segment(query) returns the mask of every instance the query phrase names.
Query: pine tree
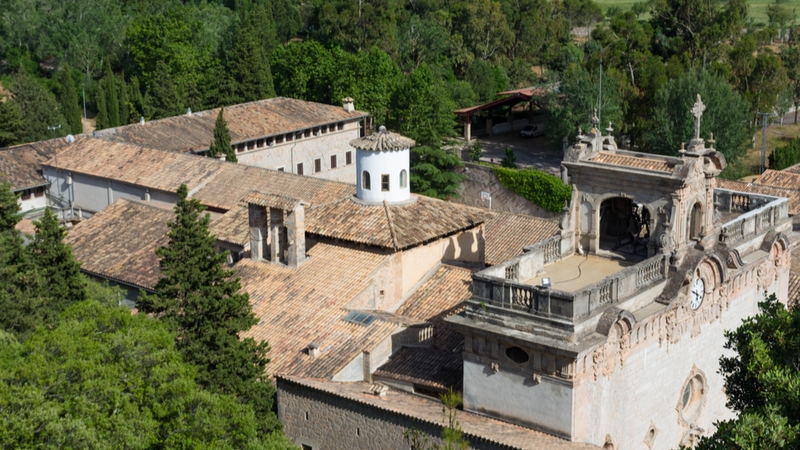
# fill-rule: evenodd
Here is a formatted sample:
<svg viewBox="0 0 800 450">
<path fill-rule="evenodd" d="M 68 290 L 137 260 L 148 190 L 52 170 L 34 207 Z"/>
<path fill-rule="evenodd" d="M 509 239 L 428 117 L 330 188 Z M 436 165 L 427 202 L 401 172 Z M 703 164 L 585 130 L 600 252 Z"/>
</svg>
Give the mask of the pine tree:
<svg viewBox="0 0 800 450">
<path fill-rule="evenodd" d="M 30 142 L 54 138 L 68 134 L 64 117 L 59 111 L 58 103 L 53 94 L 29 75 L 20 71 L 14 78 L 10 89 L 13 95 L 13 101 L 19 108 L 24 125 L 24 130 L 18 140 L 22 142 Z M 54 130 L 47 129 L 49 127 L 55 127 L 62 126 Z"/>
<path fill-rule="evenodd" d="M 231 145 L 231 139 L 227 124 L 224 118 L 224 106 L 218 114 L 215 125 L 213 138 L 210 144 L 210 156 L 214 157 L 219 153 L 226 154 L 226 161 L 239 162 Z"/>
<path fill-rule="evenodd" d="M 111 127 L 108 111 L 106 94 L 105 92 L 104 83 L 101 81 L 98 85 L 95 96 L 96 97 L 95 106 L 97 111 L 95 129 L 100 130 Z"/>
<path fill-rule="evenodd" d="M 16 103 L 9 99 L 4 100 L 0 97 L 0 147 L 7 147 L 19 143 L 25 131 L 25 125 L 22 119 L 20 110 Z"/>
<path fill-rule="evenodd" d="M 259 7 L 255 7 L 246 19 L 242 20 L 236 34 L 233 46 L 233 55 L 229 65 L 229 73 L 235 82 L 236 90 L 235 94 L 237 102 L 249 102 L 274 97 L 274 90 L 273 81 L 268 54 L 262 42 L 263 38 L 259 38 L 263 33 L 259 32 L 260 22 L 271 22 L 271 18 Z"/>
<path fill-rule="evenodd" d="M 117 81 L 117 85 L 119 90 L 118 94 L 119 104 L 119 126 L 131 124 L 130 115 L 130 103 L 128 95 L 128 88 L 122 76 Z"/>
<path fill-rule="evenodd" d="M 155 250 L 160 259 L 161 276 L 154 288 L 157 294 L 142 296 L 137 304 L 143 312 L 155 314 L 168 324 L 176 334 L 176 345 L 187 361 L 198 367 L 197 381 L 205 388 L 215 392 L 224 392 L 236 395 L 241 401 L 252 404 L 258 417 L 263 418 L 261 428 L 264 433 L 274 430 L 278 423 L 271 409 L 274 389 L 265 376 L 266 354 L 269 348 L 266 342 L 256 343 L 252 338 L 240 339 L 238 335 L 258 322 L 252 311 L 247 293 L 240 293 L 241 286 L 238 279 L 233 278 L 233 271 L 224 269 L 227 254 L 215 252 L 215 238 L 209 232 L 210 215 L 199 216 L 204 208 L 196 199 L 189 199 L 186 184 L 178 189 L 179 200 L 175 208 L 175 221 L 169 224 L 168 245 Z"/>
<path fill-rule="evenodd" d="M 0 312 L 0 329 L 14 334 L 21 339 L 32 333 L 41 323 L 42 301 L 39 291 L 40 285 L 35 266 L 31 262 L 30 254 L 25 246 L 22 238 L 15 228 L 22 217 L 16 195 L 11 192 L 9 184 L 4 183 L 0 185 Z"/>
<path fill-rule="evenodd" d="M 34 263 L 38 268 L 38 272 L 47 286 L 46 294 L 49 299 L 49 306 L 45 312 L 47 322 L 54 321 L 58 314 L 72 304 L 85 300 L 87 297 L 85 280 L 79 269 L 80 265 L 73 256 L 70 246 L 64 243 L 66 232 L 65 228 L 59 224 L 57 216 L 49 209 L 45 209 L 43 217 L 38 221 L 34 222 L 36 233 L 29 247 Z"/>
<path fill-rule="evenodd" d="M 60 89 L 60 95 L 59 100 L 61 112 L 66 121 L 68 131 L 73 134 L 79 134 L 83 132 L 82 117 L 78 96 L 75 84 L 71 74 L 70 66 L 64 65 L 58 75 L 58 81 Z"/>
<path fill-rule="evenodd" d="M 110 63 L 107 59 L 104 72 L 104 76 L 101 82 L 104 84 L 104 90 L 106 97 L 106 104 L 108 116 L 108 121 L 106 128 L 116 127 L 120 125 L 120 118 L 119 113 L 120 109 L 119 98 L 119 90 L 116 76 L 113 73 L 111 69 Z"/>
</svg>

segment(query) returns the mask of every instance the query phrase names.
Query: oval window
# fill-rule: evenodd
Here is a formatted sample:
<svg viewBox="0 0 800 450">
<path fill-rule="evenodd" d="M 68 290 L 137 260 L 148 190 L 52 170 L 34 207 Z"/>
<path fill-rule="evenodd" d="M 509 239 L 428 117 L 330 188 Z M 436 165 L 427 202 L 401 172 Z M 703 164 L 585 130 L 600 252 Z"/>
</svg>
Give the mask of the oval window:
<svg viewBox="0 0 800 450">
<path fill-rule="evenodd" d="M 518 347 L 510 347 L 506 349 L 506 353 L 507 357 L 516 363 L 521 364 L 527 362 L 529 358 L 528 354 L 522 349 Z"/>
<path fill-rule="evenodd" d="M 701 410 L 704 402 L 705 392 L 705 383 L 702 377 L 698 374 L 690 378 L 684 386 L 681 395 L 680 410 L 684 420 L 688 423 L 694 422 Z"/>
</svg>

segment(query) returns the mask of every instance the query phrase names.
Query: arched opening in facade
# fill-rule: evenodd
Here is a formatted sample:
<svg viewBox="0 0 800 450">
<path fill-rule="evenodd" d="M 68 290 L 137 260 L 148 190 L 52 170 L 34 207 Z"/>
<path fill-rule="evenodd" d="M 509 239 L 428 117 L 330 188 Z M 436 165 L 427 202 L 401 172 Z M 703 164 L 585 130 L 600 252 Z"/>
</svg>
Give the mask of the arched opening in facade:
<svg viewBox="0 0 800 450">
<path fill-rule="evenodd" d="M 365 170 L 365 171 L 362 172 L 362 189 L 366 190 L 370 190 L 371 189 L 370 176 L 369 172 Z"/>
<path fill-rule="evenodd" d="M 405 169 L 400 171 L 400 187 L 403 188 L 407 188 L 407 173 Z"/>
<path fill-rule="evenodd" d="M 690 214 L 689 234 L 689 239 L 694 240 L 700 239 L 700 234 L 702 230 L 702 205 L 697 201 L 694 205 Z"/>
<path fill-rule="evenodd" d="M 648 257 L 648 249 L 647 245 L 650 238 L 650 212 L 645 206 L 628 198 L 620 197 L 613 197 L 603 201 L 600 206 L 599 241 L 599 250 L 614 253 L 629 259 L 639 259 Z"/>
</svg>

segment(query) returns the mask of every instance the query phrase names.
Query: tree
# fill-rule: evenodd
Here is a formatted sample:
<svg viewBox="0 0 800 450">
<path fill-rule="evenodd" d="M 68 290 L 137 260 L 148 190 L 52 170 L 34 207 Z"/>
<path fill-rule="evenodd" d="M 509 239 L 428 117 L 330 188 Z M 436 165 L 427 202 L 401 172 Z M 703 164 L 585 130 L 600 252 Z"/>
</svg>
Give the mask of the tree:
<svg viewBox="0 0 800 450">
<path fill-rule="evenodd" d="M 435 78 L 433 72 L 425 63 L 410 73 L 400 85 L 393 96 L 392 105 L 392 111 L 394 127 L 402 134 L 416 140 L 419 145 L 437 147 L 441 146 L 443 139 L 454 135 L 455 120 L 454 105 L 441 81 Z"/>
<path fill-rule="evenodd" d="M 796 105 L 800 105 L 800 46 L 796 45 L 791 45 L 789 46 L 784 46 L 781 50 L 781 60 L 786 71 L 793 97 L 793 103 Z M 795 110 L 795 123 L 797 123 L 798 115 L 798 110 Z"/>
<path fill-rule="evenodd" d="M 301 15 L 295 0 L 274 0 L 272 4 L 272 11 L 275 24 L 276 38 L 279 43 L 284 43 L 288 41 L 293 37 L 301 30 L 303 25 Z"/>
<path fill-rule="evenodd" d="M 22 141 L 22 137 L 25 132 L 25 124 L 22 119 L 20 110 L 16 103 L 9 99 L 4 100 L 0 97 L 0 147 L 7 147 L 18 143 Z"/>
<path fill-rule="evenodd" d="M 195 380 L 196 369 L 182 360 L 180 353 L 175 349 L 174 338 L 165 325 L 143 314 L 132 315 L 127 309 L 109 305 L 118 294 L 108 289 L 99 289 L 104 298 L 88 300 L 74 305 L 64 312 L 53 329 L 42 327 L 27 341 L 20 343 L 10 336 L 0 336 L 0 421 L 0 446 L 6 448 L 127 448 L 131 449 L 174 448 L 264 449 L 291 448 L 291 443 L 280 434 L 260 438 L 257 434 L 257 417 L 250 405 L 242 405 L 231 395 L 203 391 Z"/>
<path fill-rule="evenodd" d="M 121 107 L 126 105 L 121 105 L 119 98 L 120 89 L 124 88 L 124 81 L 121 87 L 118 79 L 113 73 L 107 60 L 103 78 L 100 80 L 96 95 L 96 105 L 98 113 L 96 117 L 96 128 L 99 129 L 113 128 L 121 125 L 120 116 Z"/>
<path fill-rule="evenodd" d="M 500 62 L 506 59 L 507 52 L 511 47 L 515 37 L 510 27 L 507 19 L 503 13 L 499 2 L 494 0 L 474 0 L 455 4 L 453 14 L 453 34 L 457 34 L 463 41 L 468 49 L 475 58 Z"/>
<path fill-rule="evenodd" d="M 776 147 L 770 154 L 768 160 L 769 168 L 773 170 L 782 170 L 798 163 L 800 163 L 800 141 L 796 139 L 784 146 Z"/>
<path fill-rule="evenodd" d="M 66 120 L 68 132 L 72 134 L 79 134 L 83 132 L 82 117 L 77 90 L 72 76 L 72 72 L 70 66 L 64 65 L 56 77 L 59 84 L 59 100 L 60 110 Z"/>
<path fill-rule="evenodd" d="M 516 168 L 516 157 L 514 152 L 511 147 L 506 147 L 504 152 L 504 156 L 501 162 L 502 167 L 509 168 Z"/>
<path fill-rule="evenodd" d="M 234 162 L 238 162 L 235 152 L 232 148 L 230 134 L 224 116 L 224 108 L 220 108 L 216 121 L 212 140 L 210 144 L 210 155 L 214 157 L 219 153 L 226 155 L 226 160 Z"/>
<path fill-rule="evenodd" d="M 160 259 L 160 277 L 154 288 L 157 294 L 141 296 L 138 305 L 143 312 L 156 315 L 176 333 L 176 346 L 185 360 L 198 368 L 197 382 L 209 391 L 234 394 L 240 401 L 253 405 L 257 416 L 262 419 L 259 426 L 263 433 L 271 432 L 279 425 L 272 409 L 272 398 L 274 390 L 264 371 L 268 360 L 265 355 L 269 348 L 266 342 L 256 343 L 253 338 L 240 339 L 238 335 L 258 322 L 251 309 L 248 294 L 239 292 L 241 287 L 238 279 L 233 278 L 233 271 L 225 269 L 226 253 L 216 253 L 214 236 L 209 233 L 210 215 L 200 216 L 203 206 L 195 199 L 188 199 L 188 188 L 182 184 L 178 191 L 179 200 L 175 207 L 175 221 L 169 224 L 168 245 L 155 250 Z"/>
<path fill-rule="evenodd" d="M 339 0 L 329 1 L 316 0 L 309 27 L 312 35 L 323 43 L 334 43 L 349 51 L 358 51 L 376 47 L 391 53 L 395 47 L 395 33 L 397 16 L 401 13 L 403 2 L 396 0 Z"/>
<path fill-rule="evenodd" d="M 786 87 L 779 92 L 775 108 L 776 112 L 780 118 L 780 125 L 783 125 L 784 118 L 789 112 L 794 105 L 794 98 L 793 91 L 791 87 Z"/>
<path fill-rule="evenodd" d="M 258 37 L 258 30 L 267 22 L 271 24 L 271 19 L 262 8 L 254 8 L 249 17 L 243 21 L 237 30 L 233 46 L 231 60 L 229 64 L 229 74 L 234 82 L 236 102 L 246 102 L 270 98 L 275 95 L 271 70 L 267 51 Z"/>
<path fill-rule="evenodd" d="M 419 146 L 411 149 L 411 187 L 412 191 L 426 196 L 444 199 L 458 196 L 458 191 L 465 176 L 453 172 L 456 168 L 464 166 L 459 157 L 441 148 L 429 146 Z"/>
<path fill-rule="evenodd" d="M 46 89 L 30 76 L 24 73 L 18 73 L 14 78 L 10 89 L 13 95 L 13 101 L 19 108 L 24 125 L 24 129 L 18 140 L 22 142 L 32 142 L 67 135 L 66 121 L 59 111 L 58 104 L 53 94 Z M 53 131 L 47 128 L 61 126 Z"/>
<path fill-rule="evenodd" d="M 755 59 L 755 63 L 748 82 L 749 88 L 747 95 L 750 101 L 751 106 L 758 111 L 765 112 L 772 112 L 778 101 L 778 97 L 780 93 L 788 84 L 786 72 L 782 65 L 781 60 L 769 49 L 764 49 Z"/>
<path fill-rule="evenodd" d="M 486 103 L 495 100 L 497 92 L 504 90 L 507 86 L 507 80 L 504 79 L 502 72 L 498 73 L 498 68 L 480 59 L 476 59 L 470 65 L 465 74 L 465 78 L 471 85 L 473 90 L 477 95 L 477 101 L 480 103 Z"/>
<path fill-rule="evenodd" d="M 564 3 L 564 17 L 574 26 L 589 26 L 603 19 L 604 15 L 600 6 L 592 0 L 566 0 Z"/>
<path fill-rule="evenodd" d="M 168 67 L 164 62 L 158 62 L 156 69 L 155 74 L 150 91 L 151 97 L 150 103 L 152 118 L 155 119 L 179 115 L 183 113 L 185 105 L 185 99 L 183 93 L 173 79 Z"/>
<path fill-rule="evenodd" d="M 688 142 L 694 135 L 694 118 L 689 112 L 699 93 L 706 107 L 701 120 L 701 137 L 708 138 L 712 132 L 716 141 L 716 148 L 723 153 L 730 164 L 743 155 L 752 135 L 750 107 L 747 101 L 740 95 L 722 78 L 705 72 L 691 71 L 676 79 L 670 80 L 658 93 L 655 100 L 654 121 L 653 130 L 645 136 L 651 152 L 671 155 L 677 155 L 682 143 Z"/>
<path fill-rule="evenodd" d="M 727 406 L 738 413 L 739 417 L 715 423 L 717 429 L 712 436 L 702 438 L 696 448 L 702 450 L 728 449 L 737 450 L 762 448 L 779 449 L 794 449 L 800 447 L 800 363 L 800 309 L 797 304 L 787 308 L 772 294 L 759 304 L 760 313 L 754 317 L 745 319 L 740 327 L 733 331 L 727 331 L 725 348 L 736 352 L 731 356 L 725 356 L 720 359 L 720 373 L 725 377 L 725 390 L 728 398 Z"/>
<path fill-rule="evenodd" d="M 54 322 L 56 316 L 70 305 L 85 300 L 87 296 L 84 278 L 80 271 L 80 265 L 72 254 L 70 246 L 64 243 L 66 232 L 65 228 L 59 223 L 56 215 L 48 207 L 40 219 L 34 222 L 36 232 L 32 241 L 29 246 L 33 261 L 37 268 L 40 277 L 47 287 L 44 293 L 49 299 L 49 304 L 44 313 L 46 323 Z"/>
</svg>

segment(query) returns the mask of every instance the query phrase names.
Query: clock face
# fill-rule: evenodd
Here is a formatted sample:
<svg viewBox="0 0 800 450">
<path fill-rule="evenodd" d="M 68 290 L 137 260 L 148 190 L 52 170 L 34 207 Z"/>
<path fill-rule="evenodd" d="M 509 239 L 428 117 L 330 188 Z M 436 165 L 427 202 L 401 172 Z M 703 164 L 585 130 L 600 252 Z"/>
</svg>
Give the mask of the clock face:
<svg viewBox="0 0 800 450">
<path fill-rule="evenodd" d="M 691 301 L 690 306 L 694 311 L 699 308 L 704 298 L 705 290 L 704 281 L 700 278 L 698 278 L 693 285 L 690 294 Z"/>
</svg>

